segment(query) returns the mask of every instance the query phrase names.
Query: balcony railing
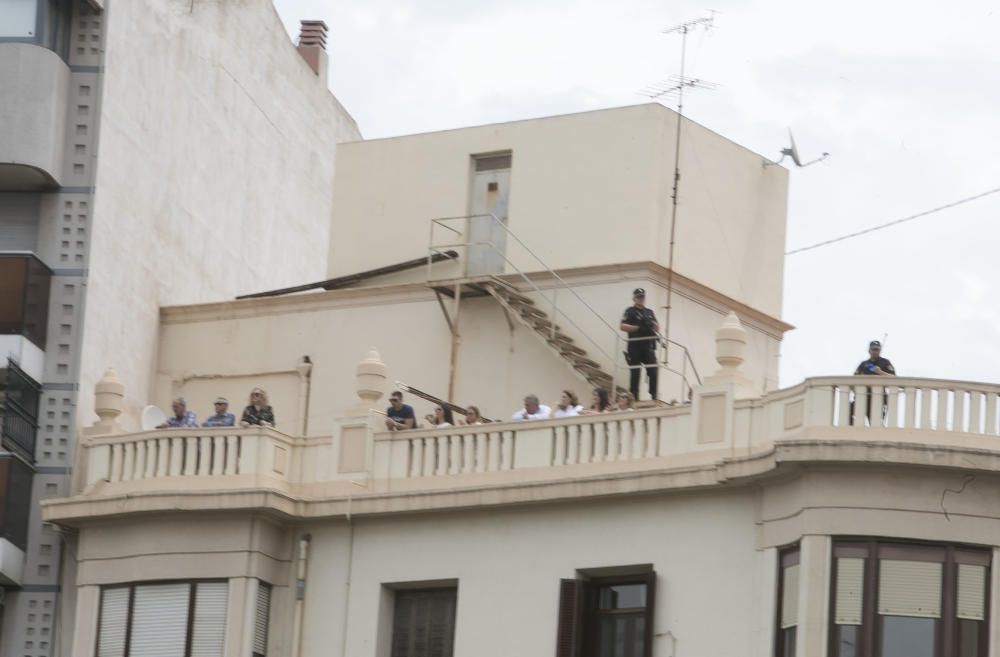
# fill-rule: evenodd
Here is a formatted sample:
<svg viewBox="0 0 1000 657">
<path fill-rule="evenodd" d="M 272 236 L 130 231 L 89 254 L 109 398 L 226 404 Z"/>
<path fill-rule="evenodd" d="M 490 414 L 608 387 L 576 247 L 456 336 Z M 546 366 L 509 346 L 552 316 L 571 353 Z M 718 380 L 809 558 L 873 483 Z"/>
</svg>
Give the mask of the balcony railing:
<svg viewBox="0 0 1000 657">
<path fill-rule="evenodd" d="M 87 481 L 91 486 L 105 482 L 122 491 L 160 481 L 191 482 L 180 489 L 268 486 L 281 488 L 335 481 L 375 480 L 372 490 L 392 490 L 391 481 L 408 480 L 408 486 L 441 488 L 452 477 L 456 486 L 474 486 L 476 481 L 549 480 L 717 463 L 735 457 L 766 453 L 782 441 L 821 440 L 870 441 L 1000 450 L 1000 385 L 910 378 L 835 377 L 810 379 L 797 386 L 758 398 L 713 405 L 718 393 L 706 388 L 687 405 L 558 419 L 392 432 L 377 431 L 378 418 L 373 416 L 354 427 L 351 440 L 364 440 L 364 472 L 342 472 L 335 466 L 347 435 L 322 438 L 295 438 L 270 429 L 171 429 L 85 439 Z"/>
</svg>

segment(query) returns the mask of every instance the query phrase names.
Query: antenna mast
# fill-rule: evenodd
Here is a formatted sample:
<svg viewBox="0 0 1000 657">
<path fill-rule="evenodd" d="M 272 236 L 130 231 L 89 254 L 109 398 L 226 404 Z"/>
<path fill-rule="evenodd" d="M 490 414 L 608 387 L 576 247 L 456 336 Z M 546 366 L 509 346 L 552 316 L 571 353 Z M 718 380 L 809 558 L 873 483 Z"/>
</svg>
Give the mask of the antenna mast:
<svg viewBox="0 0 1000 657">
<path fill-rule="evenodd" d="M 674 262 L 674 254 L 680 173 L 680 164 L 681 130 L 683 119 L 683 95 L 685 87 L 710 88 L 715 86 L 698 79 L 688 79 L 685 75 L 687 34 L 696 29 L 703 28 L 707 30 L 712 28 L 715 12 L 711 11 L 709 16 L 688 21 L 665 30 L 664 34 L 681 33 L 681 48 L 680 75 L 672 79 L 675 85 L 660 89 L 654 88 L 647 90 L 658 91 L 650 98 L 657 98 L 666 94 L 676 93 L 678 98 L 677 107 L 677 123 L 675 139 L 674 168 L 668 258 L 667 290 L 666 313 L 664 327 L 664 364 L 669 366 L 669 358 Z"/>
</svg>

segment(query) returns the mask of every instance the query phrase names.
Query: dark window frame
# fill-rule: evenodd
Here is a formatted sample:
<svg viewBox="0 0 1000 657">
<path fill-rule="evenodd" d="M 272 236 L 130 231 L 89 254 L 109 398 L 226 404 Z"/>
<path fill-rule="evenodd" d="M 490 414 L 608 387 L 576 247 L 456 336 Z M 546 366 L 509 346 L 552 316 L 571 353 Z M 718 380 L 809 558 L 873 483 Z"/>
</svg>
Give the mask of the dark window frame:
<svg viewBox="0 0 1000 657">
<path fill-rule="evenodd" d="M 457 628 L 458 593 L 458 582 L 450 581 L 446 584 L 436 585 L 410 586 L 403 584 L 393 585 L 389 587 L 393 594 L 392 607 L 393 611 L 391 626 L 391 634 L 389 644 L 389 656 L 393 657 L 397 656 L 397 631 L 401 599 L 409 596 L 430 595 L 446 593 L 451 596 L 451 618 L 446 626 L 450 641 L 445 652 L 443 653 L 444 657 L 454 657 L 454 641 Z"/>
<path fill-rule="evenodd" d="M 643 657 L 652 657 L 653 651 L 655 608 L 656 574 L 653 570 L 647 572 L 625 575 L 597 577 L 586 580 L 584 586 L 582 625 L 582 644 L 581 657 L 599 657 L 600 621 L 602 617 L 618 615 L 644 616 Z M 632 584 L 642 584 L 646 586 L 646 598 L 644 606 L 623 610 L 601 610 L 599 597 L 602 589 L 611 586 L 629 585 Z"/>
<path fill-rule="evenodd" d="M 194 623 L 194 614 L 197 595 L 197 588 L 198 584 L 223 583 L 227 584 L 227 600 L 230 591 L 227 578 L 209 578 L 205 579 L 155 580 L 106 585 L 101 586 L 98 601 L 98 609 L 97 622 L 95 630 L 94 655 L 98 655 L 100 644 L 100 635 L 105 591 L 112 590 L 125 589 L 129 590 L 124 647 L 124 657 L 130 657 L 135 599 L 135 591 L 136 587 L 184 584 L 189 584 L 188 613 L 185 635 L 185 657 L 191 657 Z"/>
<path fill-rule="evenodd" d="M 19 274 L 24 278 L 20 294 L 20 300 L 13 301 L 10 308 L 12 315 L 0 314 L 0 335 L 20 335 L 42 350 L 46 349 L 53 271 L 32 253 L 18 252 L 0 253 L 0 270 L 12 267 L 11 272 L 20 264 Z M 6 313 L 5 307 L 0 312 Z M 34 316 L 31 309 L 35 309 Z"/>
<path fill-rule="evenodd" d="M 880 653 L 883 636 L 883 624 L 878 613 L 879 561 L 886 558 L 942 563 L 941 602 L 941 617 L 936 619 L 936 644 L 934 650 L 935 657 L 945 657 L 959 654 L 960 647 L 959 620 L 956 615 L 959 564 L 985 566 L 984 597 L 984 620 L 980 621 L 977 651 L 980 656 L 988 655 L 990 623 L 991 574 L 993 567 L 991 549 L 969 544 L 918 541 L 865 537 L 838 537 L 833 539 L 830 552 L 829 609 L 827 624 L 828 642 L 827 651 L 828 657 L 839 657 L 837 639 L 836 602 L 837 562 L 840 557 L 859 557 L 865 560 L 863 579 L 862 622 L 858 633 L 859 641 L 856 657 L 875 657 Z"/>
<path fill-rule="evenodd" d="M 800 544 L 796 543 L 779 548 L 777 559 L 777 566 L 778 570 L 775 585 L 776 600 L 775 609 L 773 654 L 777 657 L 796 657 L 793 655 L 786 655 L 784 649 L 783 632 L 787 631 L 781 627 L 785 586 L 784 569 L 789 566 L 801 564 Z M 798 622 L 796 627 L 796 642 L 798 639 Z"/>
</svg>

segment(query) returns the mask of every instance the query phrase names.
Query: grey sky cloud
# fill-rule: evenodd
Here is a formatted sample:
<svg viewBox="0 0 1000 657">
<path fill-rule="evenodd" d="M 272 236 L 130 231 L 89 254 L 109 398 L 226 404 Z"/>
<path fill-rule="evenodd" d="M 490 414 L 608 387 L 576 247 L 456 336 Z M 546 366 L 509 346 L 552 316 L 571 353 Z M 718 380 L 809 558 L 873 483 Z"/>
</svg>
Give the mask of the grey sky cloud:
<svg viewBox="0 0 1000 657">
<path fill-rule="evenodd" d="M 788 0 L 716 3 L 717 29 L 689 36 L 688 74 L 716 82 L 718 89 L 689 94 L 685 110 L 690 118 L 766 156 L 777 158 L 791 126 L 805 158 L 830 151 L 829 161 L 791 173 L 787 243 L 791 249 L 918 212 L 1000 185 L 999 88 L 994 82 L 1000 63 L 1000 8 L 988 0 L 969 0 L 948 4 L 891 0 L 875 3 L 852 0 L 825 6 Z M 679 40 L 659 33 L 664 27 L 705 14 L 705 6 L 693 2 L 520 0 L 496 5 L 469 0 L 332 2 L 325 0 L 276 0 L 275 5 L 293 35 L 301 18 L 322 18 L 330 25 L 331 88 L 358 121 L 366 137 L 387 136 L 644 102 L 635 90 L 679 72 Z M 784 319 L 797 326 L 782 346 L 781 385 L 792 385 L 803 377 L 850 372 L 865 355 L 867 341 L 888 334 L 886 354 L 903 374 L 994 381 L 1000 371 L 1000 220 L 1000 194 L 935 216 L 787 258 Z"/>
</svg>

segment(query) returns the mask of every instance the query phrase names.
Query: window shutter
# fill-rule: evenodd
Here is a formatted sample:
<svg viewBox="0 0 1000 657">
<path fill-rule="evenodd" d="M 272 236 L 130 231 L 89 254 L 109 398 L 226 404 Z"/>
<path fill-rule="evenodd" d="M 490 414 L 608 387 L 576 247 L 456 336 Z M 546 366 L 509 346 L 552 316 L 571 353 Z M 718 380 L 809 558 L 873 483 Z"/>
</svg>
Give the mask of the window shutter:
<svg viewBox="0 0 1000 657">
<path fill-rule="evenodd" d="M 190 657 L 224 657 L 225 641 L 225 630 L 228 594 L 228 586 L 226 582 L 210 582 L 196 584 L 194 614 L 191 632 L 192 632 Z"/>
<path fill-rule="evenodd" d="M 789 565 L 783 569 L 782 590 L 781 613 L 781 629 L 786 629 L 797 625 L 797 619 L 799 595 L 799 582 L 800 564 Z"/>
<path fill-rule="evenodd" d="M 132 630 L 129 657 L 185 657 L 191 584 L 182 584 L 135 586 L 132 621 Z"/>
<path fill-rule="evenodd" d="M 957 618 L 975 620 L 985 620 L 985 592 L 986 568 L 982 566 L 965 564 L 958 564 Z"/>
<path fill-rule="evenodd" d="M 97 657 L 125 657 L 125 647 L 130 589 L 123 587 L 104 589 L 101 594 L 100 618 L 97 651 Z"/>
<path fill-rule="evenodd" d="M 452 588 L 421 590 L 401 590 L 396 592 L 393 622 L 393 632 L 391 652 L 392 657 L 452 657 L 453 652 L 457 590 Z"/>
<path fill-rule="evenodd" d="M 864 558 L 842 557 L 837 559 L 837 573 L 835 611 L 835 624 L 850 625 L 862 625 Z"/>
<path fill-rule="evenodd" d="M 256 656 L 265 657 L 267 650 L 267 646 L 271 590 L 271 586 L 263 582 L 259 582 L 256 600 L 254 633 L 253 644 L 253 654 Z"/>
<path fill-rule="evenodd" d="M 932 562 L 880 559 L 878 614 L 886 615 L 937 618 L 941 617 L 941 598 L 942 564 L 938 562 Z"/>
<path fill-rule="evenodd" d="M 556 657 L 578 657 L 580 650 L 581 639 L 580 634 L 582 628 L 581 617 L 583 609 L 583 582 L 575 579 L 561 579 L 560 585 L 557 637 Z"/>
</svg>

